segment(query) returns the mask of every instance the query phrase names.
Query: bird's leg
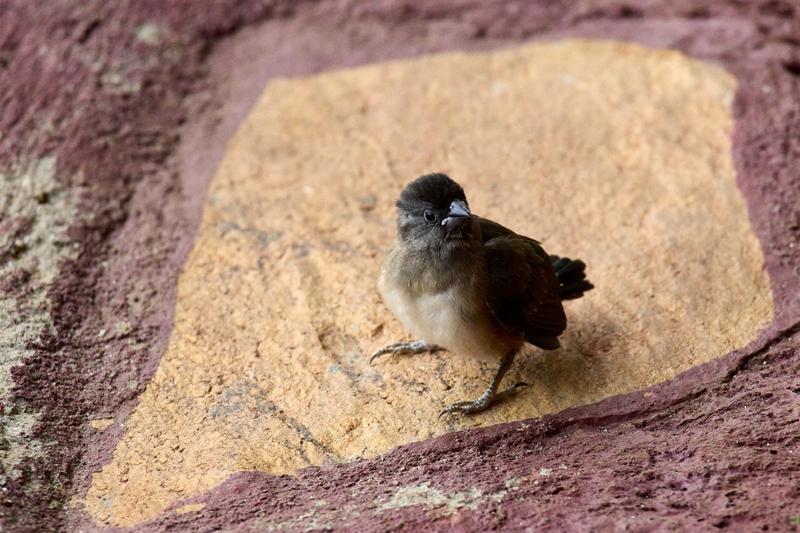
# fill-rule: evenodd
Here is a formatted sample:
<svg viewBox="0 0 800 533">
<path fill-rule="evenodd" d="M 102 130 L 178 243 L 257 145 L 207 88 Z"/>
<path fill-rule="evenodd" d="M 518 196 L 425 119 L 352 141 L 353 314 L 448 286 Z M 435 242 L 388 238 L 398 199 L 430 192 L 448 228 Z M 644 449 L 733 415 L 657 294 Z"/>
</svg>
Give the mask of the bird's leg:
<svg viewBox="0 0 800 533">
<path fill-rule="evenodd" d="M 418 340 L 420 341 L 394 343 L 379 350 L 370 357 L 369 363 L 372 364 L 373 361 L 379 357 L 386 354 L 412 355 L 427 352 L 433 353 L 445 349 L 435 344 L 430 344 L 423 340 Z"/>
<path fill-rule="evenodd" d="M 441 412 L 439 416 L 449 413 L 454 413 L 471 414 L 480 412 L 485 410 L 493 404 L 515 393 L 517 389 L 528 385 L 521 382 L 515 384 L 503 391 L 498 393 L 496 392 L 502 379 L 512 364 L 516 354 L 516 350 L 507 354 L 503 359 L 490 385 L 487 389 L 477 400 L 457 402 L 447 407 Z"/>
</svg>

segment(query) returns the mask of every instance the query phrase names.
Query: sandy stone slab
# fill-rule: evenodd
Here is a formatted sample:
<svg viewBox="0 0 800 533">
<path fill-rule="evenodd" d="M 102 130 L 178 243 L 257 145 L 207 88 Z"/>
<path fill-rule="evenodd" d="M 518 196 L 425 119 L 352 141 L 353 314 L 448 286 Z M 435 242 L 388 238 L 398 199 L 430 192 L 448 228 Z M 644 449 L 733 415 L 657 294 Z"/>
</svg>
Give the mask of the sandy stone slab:
<svg viewBox="0 0 800 533">
<path fill-rule="evenodd" d="M 481 54 L 447 54 L 271 83 L 231 143 L 211 188 L 199 235 L 180 281 L 174 327 L 169 347 L 109 465 L 96 475 L 84 504 L 95 519 L 125 526 L 148 518 L 177 500 L 212 487 L 239 470 L 289 473 L 303 466 L 374 456 L 393 447 L 462 428 L 533 417 L 651 385 L 747 343 L 771 318 L 772 308 L 762 257 L 735 184 L 730 145 L 733 79 L 721 68 L 691 60 L 679 53 L 611 42 L 565 41 Z M 406 180 L 428 170 L 446 170 L 465 185 L 473 210 L 542 240 L 549 251 L 585 258 L 597 288 L 587 299 L 569 304 L 570 326 L 561 351 L 545 356 L 530 349 L 508 377 L 534 385 L 525 395 L 480 417 L 439 421 L 435 415 L 444 403 L 478 395 L 491 375 L 490 365 L 445 354 L 390 360 L 371 368 L 365 363 L 368 352 L 405 334 L 377 298 L 374 283 L 381 255 L 393 237 L 394 198 Z"/>
</svg>

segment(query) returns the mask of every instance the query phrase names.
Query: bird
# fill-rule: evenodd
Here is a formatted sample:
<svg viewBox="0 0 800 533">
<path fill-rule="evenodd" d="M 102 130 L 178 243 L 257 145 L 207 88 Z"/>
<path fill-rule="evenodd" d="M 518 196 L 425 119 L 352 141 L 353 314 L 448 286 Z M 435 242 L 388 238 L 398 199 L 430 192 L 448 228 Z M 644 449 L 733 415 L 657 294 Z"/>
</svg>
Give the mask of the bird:
<svg viewBox="0 0 800 533">
<path fill-rule="evenodd" d="M 476 414 L 513 395 L 527 383 L 517 383 L 500 391 L 501 381 L 526 343 L 545 350 L 560 348 L 559 337 L 568 325 L 562 302 L 581 297 L 595 286 L 587 280 L 584 261 L 547 254 L 539 241 L 516 233 L 503 225 L 472 213 L 462 187 L 446 174 L 437 172 L 420 176 L 406 185 L 397 200 L 396 239 L 383 260 L 378 278 L 378 291 L 385 305 L 410 333 L 419 340 L 391 344 L 371 354 L 370 363 L 387 354 L 409 355 L 444 350 L 457 355 L 499 361 L 499 365 L 487 389 L 478 399 L 457 402 L 444 408 L 439 414 Z"/>
</svg>

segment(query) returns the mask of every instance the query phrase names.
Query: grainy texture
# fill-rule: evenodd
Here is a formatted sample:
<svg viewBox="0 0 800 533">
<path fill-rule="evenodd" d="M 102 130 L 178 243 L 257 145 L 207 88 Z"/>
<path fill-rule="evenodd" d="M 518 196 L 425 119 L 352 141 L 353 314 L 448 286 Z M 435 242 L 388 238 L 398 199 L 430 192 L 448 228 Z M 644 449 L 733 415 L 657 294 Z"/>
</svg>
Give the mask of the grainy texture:
<svg viewBox="0 0 800 533">
<path fill-rule="evenodd" d="M 77 245 L 71 242 L 67 234 L 69 228 L 78 218 L 76 207 L 77 190 L 66 188 L 55 180 L 56 161 L 52 156 L 32 161 L 18 163 L 0 174 L 0 406 L 0 437 L 7 445 L 0 447 L 0 485 L 20 475 L 19 466 L 29 459 L 42 456 L 44 452 L 43 441 L 32 437 L 38 413 L 22 402 L 9 406 L 13 383 L 11 370 L 36 354 L 36 342 L 42 332 L 52 331 L 52 303 L 47 297 L 47 293 L 57 278 L 61 261 L 73 257 Z"/>
<path fill-rule="evenodd" d="M 394 447 L 460 429 L 534 417 L 646 387 L 749 342 L 770 322 L 772 307 L 762 256 L 735 183 L 730 148 L 734 80 L 719 67 L 704 65 L 677 53 L 612 42 L 566 41 L 481 54 L 447 54 L 288 81 L 273 81 L 230 143 L 210 190 L 199 234 L 179 282 L 175 324 L 168 349 L 129 423 L 111 464 L 95 477 L 85 504 L 94 519 L 127 526 L 152 517 L 178 499 L 207 490 L 240 470 L 288 473 L 304 466 L 375 456 Z M 437 418 L 444 404 L 479 396 L 490 380 L 497 361 L 482 362 L 443 352 L 368 365 L 368 354 L 406 334 L 379 300 L 375 287 L 381 256 L 394 237 L 395 198 L 409 178 L 435 169 L 449 172 L 466 187 L 473 210 L 543 240 L 547 249 L 587 260 L 596 289 L 588 298 L 568 304 L 571 323 L 559 351 L 544 355 L 535 350 L 518 359 L 507 380 L 531 383 L 528 391 L 478 417 Z M 365 210 L 360 199 L 373 197 L 375 207 Z"/>
<path fill-rule="evenodd" d="M 3 357 L 0 454 L 0 522 L 3 530 L 55 530 L 63 528 L 67 504 L 76 487 L 86 486 L 89 466 L 113 448 L 113 439 L 164 350 L 160 341 L 169 331 L 172 288 L 197 220 L 190 207 L 201 203 L 205 183 L 195 175 L 179 174 L 175 153 L 182 126 L 190 114 L 198 115 L 209 98 L 205 61 L 210 44 L 243 21 L 280 16 L 282 6 L 220 1 L 199 11 L 191 2 L 129 1 L 56 2 L 19 0 L 0 3 L 0 199 L 0 311 L 12 310 L 0 320 Z M 115 418 L 111 427 L 94 427 L 92 419 Z M 9 321 L 19 333 L 7 338 Z"/>
<path fill-rule="evenodd" d="M 623 39 L 682 50 L 691 56 L 723 64 L 738 80 L 734 109 L 733 158 L 754 230 L 762 245 L 775 301 L 774 325 L 754 344 L 646 393 L 619 397 L 534 423 L 534 431 L 512 432 L 528 423 L 456 434 L 398 450 L 380 460 L 361 461 L 346 467 L 307 470 L 299 479 L 244 474 L 199 499 L 208 504 L 200 511 L 162 517 L 148 526 L 152 530 L 256 527 L 272 516 L 273 524 L 303 529 L 335 519 L 343 526 L 417 529 L 436 517 L 421 502 L 466 510 L 438 523 L 441 528 L 522 529 L 531 524 L 572 529 L 731 526 L 738 530 L 789 529 L 798 523 L 797 409 L 800 302 L 800 123 L 796 103 L 800 98 L 800 6 L 796 1 L 573 1 L 390 0 L 356 4 L 348 0 L 265 2 L 258 0 L 202 2 L 148 0 L 76 3 L 11 0 L 0 3 L 0 175 L 47 157 L 55 158 L 55 186 L 78 198 L 81 217 L 67 232 L 76 259 L 63 261 L 47 292 L 53 325 L 28 344 L 36 353 L 11 372 L 15 384 L 3 411 L 36 413 L 28 438 L 47 443 L 43 455 L 19 462 L 14 480 L 3 482 L 0 513 L 3 530 L 99 529 L 66 503 L 73 494 L 80 498 L 88 488 L 89 475 L 109 460 L 131 408 L 157 365 L 169 335 L 177 272 L 191 244 L 205 188 L 228 138 L 269 79 L 451 49 L 490 49 L 524 40 L 575 36 Z M 499 506 L 495 488 L 486 489 L 493 499 L 477 498 L 468 480 L 495 480 L 517 458 L 532 468 L 562 455 L 581 464 L 579 484 L 555 483 L 546 495 L 527 491 Z M 0 283 L 23 307 L 29 299 L 28 273 L 18 270 Z M 396 497 L 374 502 L 376 493 L 404 480 L 412 483 Z M 645 437 L 622 430 L 658 412 Z M 647 449 L 646 462 L 625 459 L 635 451 Z M 346 503 L 353 512 L 347 516 L 329 514 Z M 390 501 L 407 504 L 385 514 L 381 509 Z M 582 498 L 568 498 L 567 487 L 585 491 Z M 91 421 L 113 418 L 104 431 Z M 549 455 L 530 455 L 542 445 Z M 16 443 L 2 440 L 4 451 Z"/>
</svg>

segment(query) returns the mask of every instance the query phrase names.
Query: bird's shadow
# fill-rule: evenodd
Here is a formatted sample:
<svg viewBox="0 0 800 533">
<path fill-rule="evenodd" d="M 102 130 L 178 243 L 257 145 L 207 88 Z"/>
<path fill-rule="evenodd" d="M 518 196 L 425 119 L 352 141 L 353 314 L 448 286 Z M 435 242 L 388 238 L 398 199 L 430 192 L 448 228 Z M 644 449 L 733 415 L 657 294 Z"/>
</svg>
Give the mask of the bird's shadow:
<svg viewBox="0 0 800 533">
<path fill-rule="evenodd" d="M 507 383 L 518 381 L 528 383 L 533 391 L 514 401 L 525 401 L 540 404 L 537 410 L 550 412 L 594 401 L 605 395 L 603 391 L 618 387 L 623 384 L 610 384 L 612 367 L 617 366 L 614 359 L 625 355 L 614 352 L 614 340 L 621 333 L 621 325 L 602 315 L 589 318 L 576 318 L 572 320 L 570 326 L 560 339 L 563 347 L 552 351 L 545 351 L 529 346 L 519 354 L 507 379 Z"/>
</svg>

